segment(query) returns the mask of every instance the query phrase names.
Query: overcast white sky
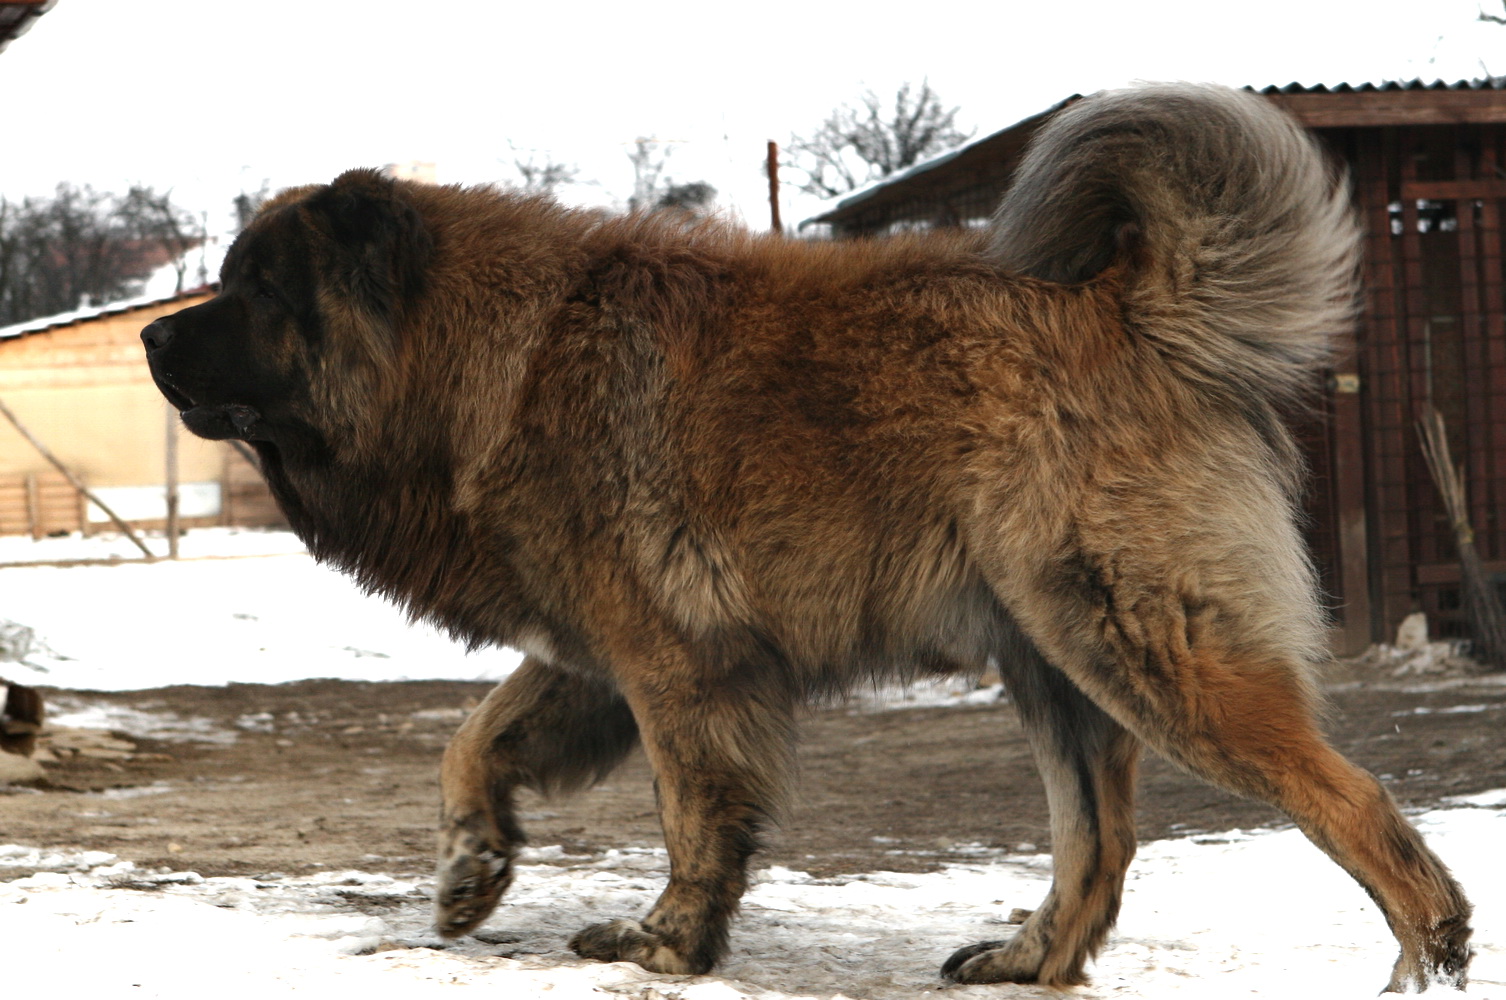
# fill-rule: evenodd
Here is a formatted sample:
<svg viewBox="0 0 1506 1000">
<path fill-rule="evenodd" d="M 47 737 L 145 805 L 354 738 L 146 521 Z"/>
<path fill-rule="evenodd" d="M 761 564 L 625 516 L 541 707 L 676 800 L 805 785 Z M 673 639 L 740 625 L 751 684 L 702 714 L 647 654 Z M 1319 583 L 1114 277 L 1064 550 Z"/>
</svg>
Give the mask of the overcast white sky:
<svg viewBox="0 0 1506 1000">
<path fill-rule="evenodd" d="M 627 197 L 633 180 L 625 151 L 639 134 L 676 141 L 667 171 L 676 181 L 709 180 L 756 225 L 764 224 L 763 142 L 811 129 L 840 103 L 926 76 L 948 104 L 961 105 L 961 123 L 983 135 L 1068 96 L 1135 79 L 1192 79 L 1258 85 L 1440 77 L 1451 80 L 1506 70 L 1506 28 L 1476 23 L 1481 3 L 1499 13 L 1503 0 L 1268 0 L 1256 5 L 1184 0 L 1037 2 L 818 3 L 777 0 L 723 6 L 704 3 L 461 3 L 454 0 L 268 0 L 257 4 L 174 0 L 63 0 L 1 55 L 0 195 L 46 194 L 62 179 L 118 190 L 135 181 L 175 190 L 182 202 L 228 220 L 230 199 L 240 190 L 328 179 L 346 167 L 412 160 L 435 161 L 442 181 L 479 182 L 509 177 L 510 145 L 547 151 L 600 185 L 574 197 L 602 203 Z M 786 216 L 806 215 L 807 203 L 786 207 Z"/>
</svg>

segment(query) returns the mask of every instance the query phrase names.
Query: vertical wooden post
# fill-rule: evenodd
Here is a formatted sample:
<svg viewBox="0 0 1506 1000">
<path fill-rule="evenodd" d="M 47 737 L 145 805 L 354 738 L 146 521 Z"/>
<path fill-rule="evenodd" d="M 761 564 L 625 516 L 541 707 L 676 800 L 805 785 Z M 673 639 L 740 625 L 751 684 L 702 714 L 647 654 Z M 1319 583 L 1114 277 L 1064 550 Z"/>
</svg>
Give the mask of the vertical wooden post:
<svg viewBox="0 0 1506 1000">
<path fill-rule="evenodd" d="M 1367 549 L 1365 556 L 1371 621 L 1371 642 L 1390 638 L 1403 617 L 1412 610 L 1411 601 L 1398 599 L 1395 564 L 1398 546 L 1404 553 L 1408 544 L 1406 506 L 1403 492 L 1405 455 L 1410 447 L 1402 381 L 1407 368 L 1401 348 L 1405 318 L 1404 293 L 1400 286 L 1402 236 L 1393 234 L 1389 206 L 1399 195 L 1398 164 L 1408 155 L 1395 128 L 1357 130 L 1356 178 L 1366 221 L 1364 294 L 1366 301 L 1358 336 L 1357 369 L 1365 380 L 1360 397 L 1360 423 L 1364 447 L 1362 467 Z M 1410 588 L 1410 565 L 1405 583 Z M 1415 212 L 1407 224 L 1415 224 Z"/>
<path fill-rule="evenodd" d="M 1339 654 L 1348 656 L 1359 654 L 1380 637 L 1376 634 L 1371 598 L 1365 487 L 1366 477 L 1361 394 L 1364 388 L 1357 373 L 1338 373 L 1332 379 L 1332 413 L 1331 426 L 1334 504 L 1337 517 L 1337 589 L 1343 598 L 1342 629 L 1339 635 Z"/>
<path fill-rule="evenodd" d="M 42 537 L 40 497 L 37 476 L 33 473 L 26 473 L 25 481 L 28 525 L 33 541 L 38 540 Z"/>
<path fill-rule="evenodd" d="M 180 418 L 174 407 L 165 405 L 164 412 L 166 416 L 165 456 L 166 531 L 168 546 L 168 558 L 176 560 L 179 556 L 179 495 L 178 472 L 178 426 Z"/>
<path fill-rule="evenodd" d="M 767 144 L 767 171 L 769 187 L 769 197 L 771 212 L 771 228 L 774 233 L 783 234 L 779 200 L 778 153 L 777 143 L 771 140 Z"/>
<path fill-rule="evenodd" d="M 1464 379 L 1475 405 L 1469 432 L 1471 476 L 1474 482 L 1475 521 L 1481 550 L 1489 559 L 1506 559 L 1506 522 L 1497 513 L 1506 507 L 1506 299 L 1503 295 L 1502 238 L 1506 199 L 1484 199 L 1481 204 L 1480 236 L 1481 314 L 1478 336 L 1469 362 L 1482 377 L 1475 381 Z M 1490 126 L 1480 166 L 1480 176 L 1498 176 L 1506 160 L 1506 128 Z"/>
<path fill-rule="evenodd" d="M 220 486 L 219 525 L 226 526 L 233 523 L 232 516 L 231 464 L 233 460 L 233 452 L 229 449 L 225 449 L 222 454 Z"/>
</svg>

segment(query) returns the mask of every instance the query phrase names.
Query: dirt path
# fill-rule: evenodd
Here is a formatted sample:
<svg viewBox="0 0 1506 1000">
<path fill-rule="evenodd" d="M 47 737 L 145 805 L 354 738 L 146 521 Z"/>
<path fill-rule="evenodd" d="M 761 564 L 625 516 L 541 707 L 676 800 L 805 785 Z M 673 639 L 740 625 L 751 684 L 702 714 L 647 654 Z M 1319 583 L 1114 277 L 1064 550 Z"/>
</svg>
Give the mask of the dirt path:
<svg viewBox="0 0 1506 1000">
<path fill-rule="evenodd" d="M 324 868 L 425 874 L 431 870 L 438 759 L 450 734 L 488 685 L 462 682 L 365 683 L 310 681 L 276 686 L 184 687 L 99 695 L 44 691 L 56 711 L 78 701 L 201 722 L 198 740 L 166 740 L 129 736 L 113 744 L 86 733 L 60 731 L 48 741 L 59 761 L 47 764 L 50 787 L 0 793 L 0 842 L 111 852 L 143 866 L 222 874 L 306 873 Z M 815 711 L 807 721 L 794 809 L 759 860 L 824 875 L 885 869 L 913 872 L 994 852 L 1050 848 L 1044 795 L 1011 706 L 866 711 L 844 708 Z M 1506 787 L 1506 682 L 1458 681 L 1427 691 L 1369 682 L 1334 687 L 1331 732 L 1345 754 L 1381 776 L 1404 807 L 1423 807 L 1448 797 Z M 573 854 L 660 843 L 647 767 L 637 755 L 603 785 L 570 800 L 523 802 L 524 822 L 535 845 L 562 844 Z M 1281 823 L 1273 810 L 1219 793 L 1148 756 L 1143 767 L 1139 828 L 1142 839 Z M 28 874 L 27 869 L 6 869 L 0 879 Z"/>
</svg>

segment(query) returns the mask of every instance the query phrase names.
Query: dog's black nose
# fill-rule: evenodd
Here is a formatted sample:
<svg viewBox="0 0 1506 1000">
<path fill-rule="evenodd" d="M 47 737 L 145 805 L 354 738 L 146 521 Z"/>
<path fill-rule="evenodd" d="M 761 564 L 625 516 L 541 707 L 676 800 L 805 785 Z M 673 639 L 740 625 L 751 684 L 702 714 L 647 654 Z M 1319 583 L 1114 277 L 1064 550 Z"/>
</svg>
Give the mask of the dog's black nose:
<svg viewBox="0 0 1506 1000">
<path fill-rule="evenodd" d="M 163 319 L 158 319 L 146 326 L 141 333 L 141 338 L 148 351 L 159 349 L 164 346 L 171 340 L 173 335 L 171 326 Z"/>
</svg>

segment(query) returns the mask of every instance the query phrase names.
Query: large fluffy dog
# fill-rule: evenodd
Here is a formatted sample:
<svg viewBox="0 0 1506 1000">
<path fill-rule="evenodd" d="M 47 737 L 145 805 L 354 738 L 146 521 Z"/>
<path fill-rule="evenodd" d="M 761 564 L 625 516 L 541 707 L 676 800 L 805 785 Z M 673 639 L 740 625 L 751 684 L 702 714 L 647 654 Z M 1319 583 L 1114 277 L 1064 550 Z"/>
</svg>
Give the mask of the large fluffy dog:
<svg viewBox="0 0 1506 1000">
<path fill-rule="evenodd" d="M 704 972 L 721 956 L 758 834 L 786 788 L 798 704 L 872 677 L 965 671 L 997 663 L 1032 739 L 1051 803 L 1055 875 L 1049 895 L 1012 938 L 962 948 L 941 969 L 953 981 L 1077 983 L 1114 921 L 1135 841 L 1132 803 L 1136 757 L 1143 743 L 1213 783 L 1276 804 L 1375 898 L 1402 946 L 1392 988 L 1465 979 L 1469 903 L 1375 779 L 1338 756 L 1315 727 L 1309 669 L 1322 655 L 1322 622 L 1292 513 L 1301 465 L 1278 413 L 1312 378 L 1351 312 L 1358 240 L 1344 190 L 1304 134 L 1259 98 L 1209 88 L 1157 87 L 1090 98 L 1059 114 L 1037 139 L 991 229 L 857 243 L 800 243 L 647 217 L 607 218 L 496 190 L 413 186 L 359 171 L 275 198 L 233 246 L 216 299 L 153 323 L 142 332 L 155 381 L 197 435 L 249 440 L 286 515 L 316 555 L 472 644 L 507 643 L 529 656 L 465 723 L 445 754 L 438 922 L 448 935 L 473 929 L 499 902 L 522 834 L 511 810 L 514 789 L 573 790 L 604 776 L 640 741 L 655 771 L 671 879 L 650 914 L 588 926 L 571 943 L 581 955 L 675 973 Z"/>
</svg>

